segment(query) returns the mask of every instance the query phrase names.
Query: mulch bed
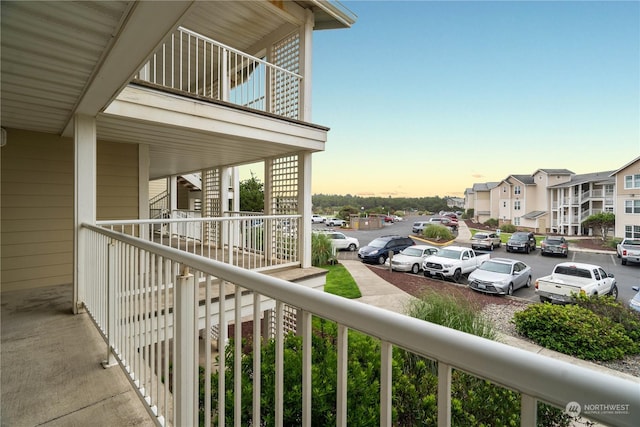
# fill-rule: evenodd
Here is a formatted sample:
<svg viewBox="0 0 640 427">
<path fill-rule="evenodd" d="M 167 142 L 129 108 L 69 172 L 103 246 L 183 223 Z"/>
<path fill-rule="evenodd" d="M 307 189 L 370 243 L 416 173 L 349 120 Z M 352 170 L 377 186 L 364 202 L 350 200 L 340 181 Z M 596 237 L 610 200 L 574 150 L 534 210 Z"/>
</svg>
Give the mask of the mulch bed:
<svg viewBox="0 0 640 427">
<path fill-rule="evenodd" d="M 445 292 L 449 295 L 465 300 L 475 305 L 480 309 L 489 304 L 510 304 L 514 302 L 511 299 L 500 296 L 480 293 L 468 288 L 466 285 L 462 285 L 451 282 L 435 279 L 425 277 L 421 274 L 416 275 L 408 273 L 392 272 L 385 268 L 367 265 L 370 270 L 386 281 L 413 296 L 420 297 L 429 293 L 440 293 Z"/>
</svg>

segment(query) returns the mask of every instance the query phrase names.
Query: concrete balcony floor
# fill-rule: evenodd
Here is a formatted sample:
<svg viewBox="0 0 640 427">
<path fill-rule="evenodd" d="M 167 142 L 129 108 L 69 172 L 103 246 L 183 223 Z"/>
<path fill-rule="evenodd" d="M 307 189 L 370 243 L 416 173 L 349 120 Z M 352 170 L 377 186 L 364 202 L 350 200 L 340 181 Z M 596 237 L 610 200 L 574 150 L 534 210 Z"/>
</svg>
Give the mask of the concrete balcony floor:
<svg viewBox="0 0 640 427">
<path fill-rule="evenodd" d="M 0 417 L 2 426 L 33 426 L 37 425 L 54 426 L 84 425 L 101 426 L 154 426 L 154 422 L 121 369 L 117 366 L 107 369 L 102 368 L 101 363 L 106 357 L 106 344 L 87 313 L 72 315 L 72 285 L 63 285 L 30 290 L 7 292 L 1 294 L 1 412 Z"/>
</svg>

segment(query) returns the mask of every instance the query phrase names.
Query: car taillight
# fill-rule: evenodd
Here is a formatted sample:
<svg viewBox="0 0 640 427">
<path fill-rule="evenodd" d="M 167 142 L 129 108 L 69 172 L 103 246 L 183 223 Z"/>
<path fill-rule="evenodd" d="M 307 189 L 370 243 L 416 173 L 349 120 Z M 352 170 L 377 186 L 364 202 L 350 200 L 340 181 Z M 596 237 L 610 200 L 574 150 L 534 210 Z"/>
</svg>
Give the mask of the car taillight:
<svg viewBox="0 0 640 427">
<path fill-rule="evenodd" d="M 622 255 L 626 256 L 627 254 L 627 250 L 625 249 L 622 250 Z"/>
<path fill-rule="evenodd" d="M 537 279 L 535 282 L 535 289 L 538 289 L 539 287 L 539 283 Z"/>
</svg>

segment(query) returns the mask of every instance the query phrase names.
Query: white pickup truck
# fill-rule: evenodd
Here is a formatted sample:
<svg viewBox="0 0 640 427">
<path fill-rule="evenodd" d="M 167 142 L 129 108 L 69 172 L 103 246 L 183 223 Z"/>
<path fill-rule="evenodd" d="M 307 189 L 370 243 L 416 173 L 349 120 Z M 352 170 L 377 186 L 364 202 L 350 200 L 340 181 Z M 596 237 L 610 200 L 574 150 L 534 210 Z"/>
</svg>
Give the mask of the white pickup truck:
<svg viewBox="0 0 640 427">
<path fill-rule="evenodd" d="M 536 280 L 535 285 L 535 290 L 542 302 L 548 302 L 569 303 L 573 301 L 573 295 L 578 294 L 584 294 L 588 296 L 601 295 L 610 295 L 617 299 L 618 291 L 613 274 L 607 274 L 603 268 L 596 265 L 580 263 L 566 262 L 556 265 L 551 275 L 545 276 Z"/>
<path fill-rule="evenodd" d="M 463 247 L 451 246 L 441 248 L 436 254 L 427 257 L 423 262 L 423 271 L 425 277 L 437 276 L 443 279 L 450 278 L 457 283 L 462 276 L 470 273 L 476 269 L 482 262 L 490 258 L 490 254 L 477 255 L 473 249 Z"/>
<path fill-rule="evenodd" d="M 621 258 L 621 264 L 626 266 L 627 262 L 633 262 L 640 263 L 640 239 L 624 238 L 617 246 L 616 250 L 618 258 Z"/>
</svg>

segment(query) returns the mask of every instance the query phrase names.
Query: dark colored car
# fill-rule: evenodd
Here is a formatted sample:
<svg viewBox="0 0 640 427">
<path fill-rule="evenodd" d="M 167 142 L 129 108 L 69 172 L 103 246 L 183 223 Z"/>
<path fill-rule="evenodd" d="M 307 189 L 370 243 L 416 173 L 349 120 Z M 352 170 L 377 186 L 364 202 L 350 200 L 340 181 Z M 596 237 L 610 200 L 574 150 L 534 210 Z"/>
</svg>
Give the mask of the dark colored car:
<svg viewBox="0 0 640 427">
<path fill-rule="evenodd" d="M 568 254 L 568 244 L 565 238 L 560 236 L 547 236 L 541 243 L 540 247 L 541 255 L 544 256 L 548 254 L 552 255 L 557 254 L 567 258 Z"/>
<path fill-rule="evenodd" d="M 415 245 L 415 242 L 410 238 L 397 235 L 387 235 L 376 238 L 366 246 L 362 247 L 358 252 L 358 256 L 363 262 L 367 262 L 380 264 L 384 264 L 388 257 L 390 252 L 396 254 L 410 246 Z"/>
<path fill-rule="evenodd" d="M 514 232 L 507 242 L 506 247 L 506 252 L 523 252 L 528 254 L 531 251 L 535 251 L 536 247 L 536 240 L 534 234 L 531 232 Z"/>
</svg>

